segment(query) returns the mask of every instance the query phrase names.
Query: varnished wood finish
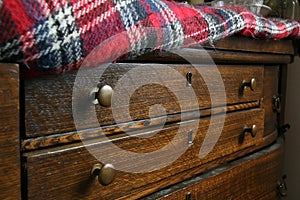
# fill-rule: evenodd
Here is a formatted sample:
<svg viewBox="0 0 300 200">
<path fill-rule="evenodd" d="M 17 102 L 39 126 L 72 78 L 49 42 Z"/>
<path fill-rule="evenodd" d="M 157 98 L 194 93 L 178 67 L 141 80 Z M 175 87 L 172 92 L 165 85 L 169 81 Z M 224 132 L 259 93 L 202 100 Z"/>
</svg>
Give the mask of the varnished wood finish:
<svg viewBox="0 0 300 200">
<path fill-rule="evenodd" d="M 292 40 L 285 40 L 287 41 L 279 40 L 273 40 L 253 39 L 245 37 L 240 37 L 236 36 L 238 37 L 230 37 L 216 42 L 213 47 L 214 48 L 223 50 L 251 52 L 271 53 L 280 54 L 285 54 L 294 55 L 295 51 L 293 47 Z M 204 45 L 204 47 L 210 47 L 210 45 Z"/>
<path fill-rule="evenodd" d="M 63 199 L 72 198 L 109 199 L 120 197 L 124 195 L 132 194 L 131 191 L 145 195 L 145 192 L 153 192 L 153 184 L 174 175 L 189 169 L 215 160 L 222 157 L 223 162 L 228 154 L 228 159 L 230 155 L 245 149 L 249 152 L 264 142 L 263 135 L 263 120 L 264 116 L 262 110 L 257 109 L 229 114 L 227 115 L 225 125 L 221 136 L 216 145 L 209 155 L 200 160 L 199 155 L 199 150 L 203 141 L 204 136 L 210 122 L 209 118 L 202 118 L 194 141 L 194 145 L 187 150 L 181 157 L 169 166 L 160 170 L 144 174 L 130 174 L 117 171 L 115 180 L 110 186 L 102 186 L 90 179 L 90 173 L 91 167 L 98 162 L 83 146 L 79 146 L 68 149 L 64 149 L 51 151 L 50 149 L 43 152 L 33 152 L 27 154 L 28 194 L 30 199 L 56 199 L 60 197 Z M 135 152 L 152 152 L 164 146 L 169 143 L 177 132 L 178 125 L 173 125 L 162 130 L 154 137 L 144 139 L 133 137 L 129 137 L 113 140 L 114 144 L 123 149 Z M 256 124 L 259 128 L 258 135 L 254 138 L 247 134 L 245 140 L 242 144 L 238 141 L 243 131 L 243 125 L 251 125 Z M 105 152 L 107 157 L 114 159 L 114 152 L 109 144 L 93 141 L 92 149 L 96 149 L 100 147 Z M 173 145 L 188 145 L 185 137 L 181 137 L 177 140 L 173 141 Z M 194 126 L 193 122 L 185 122 L 183 131 L 187 133 L 189 130 L 193 130 Z M 144 160 L 143 163 L 149 166 L 155 166 L 156 159 L 151 160 Z M 136 168 L 135 163 L 125 163 L 127 168 Z M 177 178 L 172 181 L 164 182 L 164 184 L 173 184 L 179 181 Z M 175 152 L 164 152 L 164 155 L 170 156 Z M 152 183 L 152 187 L 148 190 L 144 191 L 144 187 L 149 187 Z M 151 133 L 144 133 L 144 135 L 151 134 Z M 43 190 L 39 189 L 43 186 Z M 164 163 L 164 160 L 159 161 Z"/>
<path fill-rule="evenodd" d="M 174 186 L 151 195 L 142 199 L 146 200 L 155 199 L 186 200 L 187 194 L 190 193 L 191 200 L 201 199 L 205 200 L 224 199 L 259 199 L 264 200 L 269 199 L 271 200 L 278 199 L 278 193 L 276 192 L 277 182 L 280 179 L 282 171 L 282 165 L 283 149 L 281 144 L 275 144 L 274 145 L 262 151 L 249 156 L 221 166 L 202 175 L 196 177 Z"/>
<path fill-rule="evenodd" d="M 34 137 L 69 132 L 75 130 L 72 109 L 72 98 L 79 99 L 84 99 L 78 101 L 80 106 L 84 108 L 94 106 L 88 101 L 83 100 L 89 95 L 91 88 L 81 88 L 82 92 L 80 95 L 72 97 L 73 87 L 76 73 L 70 73 L 56 77 L 50 76 L 32 80 L 25 81 L 25 101 L 26 137 Z M 194 67 L 190 65 L 175 65 L 175 64 L 159 70 L 166 70 L 165 73 L 171 76 L 169 68 L 172 68 L 182 74 L 183 81 L 166 77 L 165 83 L 172 85 L 173 91 L 163 85 L 155 84 L 149 84 L 141 87 L 134 92 L 130 99 L 130 114 L 133 120 L 149 119 L 149 110 L 152 105 L 161 104 L 165 109 L 168 114 L 173 114 L 201 109 L 206 109 L 211 107 L 211 99 L 210 95 L 221 96 L 222 90 L 214 88 L 209 92 L 206 84 L 204 80 Z M 263 83 L 263 66 L 252 66 L 227 65 L 223 66 L 217 66 L 223 80 L 226 92 L 226 102 L 221 99 L 216 100 L 215 106 L 225 106 L 220 103 L 226 103 L 230 105 L 246 102 L 257 101 L 262 97 Z M 161 72 L 154 70 L 148 70 L 160 66 L 155 64 L 114 64 L 106 71 L 99 81 L 103 85 L 109 85 L 114 87 L 119 79 L 127 72 L 137 67 L 141 67 L 140 74 L 144 70 L 149 77 L 154 76 Z M 99 123 L 87 118 L 83 129 L 90 128 L 95 128 L 99 126 L 110 125 L 115 123 L 111 108 L 106 108 L 96 104 L 95 108 Z M 185 77 L 188 72 L 193 72 L 192 87 L 199 101 L 192 101 L 186 87 Z M 200 65 L 199 68 L 207 74 L 205 80 L 215 80 L 216 69 L 212 66 Z M 256 78 L 257 88 L 253 91 L 247 87 L 243 93 L 240 92 L 243 80 L 249 81 L 252 78 Z M 185 109 L 179 104 L 175 93 L 179 93 L 183 97 L 182 102 L 190 106 Z M 127 102 L 125 101 L 119 103 L 116 109 L 124 107 Z M 121 112 L 120 122 L 127 122 Z M 131 84 L 135 80 L 131 80 L 126 84 Z M 123 85 L 124 88 L 129 88 L 129 85 Z M 138 80 L 139 76 L 137 73 L 136 77 Z M 96 76 L 91 78 L 101 78 Z M 86 102 L 83 106 L 81 102 Z"/>
<path fill-rule="evenodd" d="M 233 63 L 240 64 L 283 64 L 292 63 L 293 59 L 292 55 L 286 54 L 275 54 L 255 52 L 248 53 L 250 52 L 232 51 L 224 51 L 216 49 L 214 50 L 205 49 L 205 51 L 202 49 L 189 48 L 180 50 L 180 54 L 177 54 L 177 52 L 154 52 L 132 59 L 127 60 L 127 62 L 137 62 L 160 63 L 190 63 L 188 62 L 197 63 L 211 63 L 212 59 L 216 64 L 235 64 Z"/>
<path fill-rule="evenodd" d="M 0 64 L 0 177 L 0 199 L 21 199 L 21 186 L 20 182 L 21 178 L 20 173 L 20 159 L 19 136 L 19 95 L 19 70 L 18 66 L 10 64 Z"/>
</svg>

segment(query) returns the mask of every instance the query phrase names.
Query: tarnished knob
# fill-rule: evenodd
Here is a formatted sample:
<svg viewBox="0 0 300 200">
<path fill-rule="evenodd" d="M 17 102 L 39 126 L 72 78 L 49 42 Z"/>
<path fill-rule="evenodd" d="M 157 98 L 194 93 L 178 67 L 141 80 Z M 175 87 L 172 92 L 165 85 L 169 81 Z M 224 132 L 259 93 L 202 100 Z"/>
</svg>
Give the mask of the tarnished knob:
<svg viewBox="0 0 300 200">
<path fill-rule="evenodd" d="M 102 166 L 99 164 L 95 164 L 92 168 L 91 174 L 96 177 L 98 178 L 99 183 L 105 186 L 111 184 L 113 181 L 115 177 L 116 173 L 116 171 L 113 165 L 111 164 L 106 164 Z"/>
<path fill-rule="evenodd" d="M 255 137 L 258 131 L 258 127 L 254 124 L 253 123 L 252 127 L 249 127 L 245 126 L 244 129 L 244 135 L 246 133 L 250 133 L 253 138 Z"/>
<path fill-rule="evenodd" d="M 104 86 L 99 89 L 100 88 L 94 88 L 91 92 L 91 96 L 95 97 L 94 98 L 92 102 L 95 104 L 100 104 L 102 106 L 107 107 L 111 106 L 111 102 L 113 94 L 113 90 L 111 86 L 107 85 L 104 85 Z"/>
<path fill-rule="evenodd" d="M 244 89 L 246 87 L 250 87 L 251 90 L 255 90 L 256 86 L 256 79 L 255 78 L 251 78 L 251 80 L 249 82 L 245 80 L 242 81 L 242 88 Z"/>
</svg>

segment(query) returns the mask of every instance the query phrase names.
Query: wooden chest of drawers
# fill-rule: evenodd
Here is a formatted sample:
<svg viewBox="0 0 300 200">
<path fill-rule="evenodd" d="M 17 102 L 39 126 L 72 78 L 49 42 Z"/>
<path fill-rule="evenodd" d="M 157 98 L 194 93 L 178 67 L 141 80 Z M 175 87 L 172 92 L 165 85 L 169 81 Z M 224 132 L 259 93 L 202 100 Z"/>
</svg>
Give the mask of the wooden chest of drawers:
<svg viewBox="0 0 300 200">
<path fill-rule="evenodd" d="M 283 172 L 281 166 L 282 144 L 276 141 L 278 135 L 277 130 L 284 123 L 280 114 L 284 109 L 284 93 L 286 64 L 292 62 L 294 50 L 291 41 L 262 41 L 233 37 L 219 42 L 214 48 L 207 46 L 204 51 L 197 48 L 183 49 L 179 51 L 181 56 L 165 52 L 156 52 L 131 60 L 126 60 L 109 66 L 100 77 L 91 73 L 89 78 L 96 80 L 97 93 L 91 93 L 95 87 L 84 87 L 84 82 L 77 86 L 78 72 L 71 72 L 61 75 L 22 80 L 18 86 L 18 67 L 11 65 L 3 67 L 0 83 L 1 89 L 1 125 L 3 132 L 0 139 L 1 159 L 0 169 L 6 179 L 1 180 L 0 193 L 1 199 L 138 199 L 276 199 L 278 195 L 277 186 Z M 101 106 L 102 97 L 101 88 L 106 85 L 113 94 L 112 105 Z M 128 82 L 124 81 L 124 77 L 133 71 Z M 215 80 L 219 75 L 222 85 Z M 209 62 L 208 54 L 216 64 Z M 91 104 L 96 98 L 100 104 Z M 193 59 L 193 65 L 186 60 Z M 84 123 L 77 125 L 82 118 Z M 82 114 L 78 120 L 76 114 Z M 74 93 L 74 88 L 81 88 Z M 91 116 L 89 110 L 95 111 Z"/>
</svg>

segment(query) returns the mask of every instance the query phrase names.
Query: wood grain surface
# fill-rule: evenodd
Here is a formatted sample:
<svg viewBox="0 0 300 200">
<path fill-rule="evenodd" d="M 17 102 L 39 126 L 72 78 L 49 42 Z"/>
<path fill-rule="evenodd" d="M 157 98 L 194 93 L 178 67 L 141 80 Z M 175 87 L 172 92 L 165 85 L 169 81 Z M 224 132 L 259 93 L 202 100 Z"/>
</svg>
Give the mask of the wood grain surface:
<svg viewBox="0 0 300 200">
<path fill-rule="evenodd" d="M 29 80 L 25 81 L 25 109 L 26 137 L 35 137 L 53 134 L 64 133 L 76 130 L 73 117 L 72 100 L 73 98 L 74 108 L 78 107 L 78 112 L 85 116 L 84 123 L 80 128 L 76 127 L 78 131 L 90 128 L 95 128 L 116 123 L 116 113 L 119 117 L 117 123 L 129 122 L 126 114 L 129 110 L 131 120 L 149 119 L 149 111 L 152 106 L 158 104 L 165 108 L 166 114 L 173 114 L 201 109 L 206 109 L 211 107 L 211 96 L 215 97 L 214 102 L 214 106 L 224 106 L 224 103 L 229 105 L 260 100 L 262 96 L 263 84 L 263 75 L 264 71 L 262 66 L 252 66 L 228 65 L 215 67 L 204 65 L 199 65 L 202 76 L 198 73 L 196 69 L 190 65 L 168 65 L 162 68 L 156 64 L 115 64 L 108 68 L 100 79 L 95 73 L 87 77 L 87 81 L 92 80 L 97 80 L 101 86 L 106 84 L 110 85 L 121 94 L 126 92 L 130 93 L 129 89 L 134 82 L 143 81 L 143 74 L 150 78 L 151 83 L 151 76 L 155 77 L 160 73 L 165 74 L 162 78 L 162 83 L 154 83 L 146 84 L 138 88 L 131 94 L 129 99 L 119 99 L 114 107 L 115 112 L 113 117 L 112 108 L 106 108 L 99 105 L 94 106 L 89 99 L 91 88 L 80 85 L 78 94 L 73 95 L 73 89 L 76 73 L 70 73 L 58 76 L 53 76 L 43 77 L 39 79 Z M 115 86 L 125 73 L 139 67 L 139 72 L 134 78 L 130 78 L 122 84 L 122 90 L 117 90 Z M 251 78 L 255 78 L 257 83 L 257 88 L 253 91 L 247 88 L 241 94 L 242 80 L 250 81 Z M 188 72 L 193 72 L 192 83 L 192 87 L 187 87 L 185 77 Z M 226 93 L 226 100 L 222 98 L 223 91 L 219 88 L 223 81 Z M 86 110 L 92 110 L 94 107 L 98 120 L 95 121 L 93 116 Z M 177 71 L 183 77 L 176 79 L 173 78 L 174 71 Z M 189 92 L 191 90 L 195 92 L 196 97 L 193 101 Z M 217 81 L 219 71 L 223 80 Z M 207 84 L 208 80 L 212 86 L 208 89 Z M 129 101 L 129 109 L 125 108 Z M 152 117 L 158 117 L 161 115 L 157 114 Z M 179 104 L 178 96 L 181 100 Z"/>
<path fill-rule="evenodd" d="M 194 131 L 195 135 L 194 144 L 178 159 L 168 166 L 162 169 L 156 170 L 157 162 L 167 163 L 169 158 L 178 153 L 174 150 L 184 145 L 188 145 L 187 132 L 195 128 L 193 121 L 179 125 L 184 128 L 178 133 L 178 125 L 171 125 L 165 128 L 153 137 L 149 137 L 152 132 L 144 133 L 139 133 L 139 136 L 144 136 L 144 138 L 131 136 L 112 140 L 114 145 L 111 145 L 107 142 L 90 141 L 89 151 L 83 146 L 74 146 L 69 148 L 55 149 L 48 149 L 25 154 L 27 161 L 28 187 L 28 197 L 31 199 L 79 199 L 83 198 L 96 199 L 112 199 L 126 195 L 132 195 L 133 190 L 138 195 L 145 195 L 156 190 L 155 182 L 163 181 L 164 186 L 170 185 L 180 181 L 180 177 L 175 178 L 167 181 L 163 180 L 189 169 L 208 163 L 218 159 L 224 160 L 237 157 L 236 153 L 244 150 L 249 153 L 254 150 L 260 145 L 264 143 L 263 132 L 263 121 L 264 115 L 262 109 L 252 109 L 254 110 L 244 111 L 228 114 L 220 138 L 211 152 L 205 158 L 199 158 L 199 151 L 210 122 L 210 118 L 201 118 L 198 130 Z M 140 166 L 146 166 L 155 171 L 148 173 L 125 173 L 117 170 L 116 178 L 113 183 L 107 186 L 102 186 L 89 176 L 92 165 L 99 162 L 93 156 L 99 156 L 104 155 L 123 169 L 133 170 Z M 142 153 L 146 153 L 153 152 L 169 144 L 172 140 L 173 151 L 168 151 L 167 149 L 159 152 L 156 157 L 139 160 L 132 158 L 130 162 L 126 162 L 127 158 L 125 157 L 120 158 L 113 148 L 115 144 L 120 148 L 131 152 Z M 240 139 L 244 125 L 250 126 L 255 123 L 259 128 L 257 136 L 253 138 L 248 133 L 241 144 Z M 220 116 L 216 115 L 217 122 L 211 126 L 215 127 L 218 125 Z M 244 154 L 238 153 L 238 157 Z M 209 141 L 214 142 L 211 138 Z M 89 154 L 93 151 L 93 155 Z"/>
<path fill-rule="evenodd" d="M 183 182 L 179 184 L 153 194 L 141 199 L 146 200 L 155 199 L 186 200 L 188 195 L 189 194 L 191 200 L 204 199 L 202 200 L 227 199 L 237 200 L 244 199 L 250 199 L 271 200 L 278 199 L 277 186 L 277 181 L 280 180 L 282 173 L 283 148 L 281 144 L 277 143 L 266 149 L 247 157 L 223 165 L 213 170 L 208 171 L 204 174 Z"/>
<path fill-rule="evenodd" d="M 87 129 L 80 131 L 74 131 L 61 134 L 55 134 L 33 138 L 26 139 L 22 141 L 21 146 L 21 151 L 29 151 L 44 148 L 62 145 L 66 144 L 81 141 L 82 136 L 88 137 L 92 139 L 101 135 L 109 136 L 122 137 L 122 133 L 126 130 L 126 132 L 133 132 L 138 130 L 145 129 L 154 128 L 162 124 L 161 118 L 153 118 L 150 120 L 146 119 L 144 120 L 140 120 L 129 123 L 125 123 L 113 125 L 106 126 L 100 127 L 102 128 Z M 239 104 L 230 105 L 225 107 L 220 107 L 209 109 L 201 110 L 200 114 L 200 118 L 209 116 L 212 114 L 217 114 L 228 113 L 262 107 L 261 101 L 253 101 L 255 102 L 250 102 Z M 186 120 L 192 120 L 198 118 L 198 111 L 184 113 L 168 115 L 166 119 L 165 124 L 177 123 L 182 121 L 182 117 Z M 272 115 L 271 113 L 267 115 Z"/>
<path fill-rule="evenodd" d="M 214 44 L 214 48 L 222 50 L 229 50 L 234 51 L 251 52 L 271 53 L 280 54 L 285 54 L 294 55 L 295 51 L 292 40 L 271 40 L 255 39 L 247 37 L 236 36 L 234 37 L 229 37 L 222 40 L 218 41 Z M 204 47 L 210 47 L 210 45 L 204 45 Z"/>
<path fill-rule="evenodd" d="M 146 54 L 142 56 L 130 59 L 127 59 L 127 62 L 136 62 L 159 63 L 192 63 L 196 64 L 198 63 L 202 64 L 207 63 L 211 63 L 212 61 L 217 64 L 222 64 L 226 63 L 227 64 L 287 64 L 293 62 L 293 56 L 289 54 L 262 53 L 259 49 L 255 52 L 230 51 L 215 49 L 205 49 L 205 50 L 197 48 L 185 48 L 187 49 L 182 49 L 178 52 L 164 52 L 156 51 Z"/>
<path fill-rule="evenodd" d="M 20 180 L 21 182 L 20 169 L 21 171 L 20 163 L 19 130 L 20 132 L 19 123 L 19 68 L 17 65 L 9 64 L 0 64 L 0 177 L 0 199 L 21 199 L 21 187 Z"/>
</svg>

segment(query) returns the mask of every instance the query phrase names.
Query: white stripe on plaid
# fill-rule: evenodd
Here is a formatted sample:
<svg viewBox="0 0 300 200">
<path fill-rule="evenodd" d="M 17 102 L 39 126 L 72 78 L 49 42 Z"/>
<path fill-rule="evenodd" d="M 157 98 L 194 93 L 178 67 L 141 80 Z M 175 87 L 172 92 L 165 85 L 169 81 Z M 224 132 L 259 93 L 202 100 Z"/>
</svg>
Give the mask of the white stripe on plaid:
<svg viewBox="0 0 300 200">
<path fill-rule="evenodd" d="M 154 5 L 160 10 L 163 17 L 167 26 L 163 27 L 165 29 L 164 32 L 169 34 L 163 35 L 165 36 L 165 40 L 163 44 L 162 45 L 163 49 L 170 50 L 173 46 L 174 48 L 180 46 L 184 43 L 184 34 L 183 29 L 180 22 L 176 17 L 174 13 L 164 2 L 157 0 L 151 0 Z"/>
<path fill-rule="evenodd" d="M 85 6 L 78 7 L 78 3 L 81 3 L 79 2 L 75 4 L 74 3 L 73 9 L 75 14 L 75 18 L 77 18 L 77 19 L 81 17 L 90 13 L 90 11 L 91 11 L 95 9 L 101 5 L 102 4 L 106 2 L 108 0 L 95 0 L 91 1 L 87 2 L 89 3 L 83 4 Z"/>
<path fill-rule="evenodd" d="M 116 7 L 112 7 L 111 9 L 103 13 L 99 16 L 95 18 L 90 22 L 87 22 L 89 23 L 83 25 L 79 30 L 79 33 L 82 34 L 83 34 L 96 26 L 104 20 L 108 18 L 116 12 Z"/>
<path fill-rule="evenodd" d="M 15 39 L 10 42 L 7 42 L 5 45 L 0 48 L 0 60 L 2 60 L 13 57 L 13 56 L 20 55 L 22 52 L 22 48 L 20 39 Z"/>
<path fill-rule="evenodd" d="M 42 11 L 45 17 L 48 17 L 49 16 L 51 11 L 50 12 L 49 6 L 47 2 L 44 1 L 46 0 L 37 0 L 37 1 L 40 5 L 42 9 Z"/>
<path fill-rule="evenodd" d="M 50 15 L 43 25 L 38 27 L 33 33 L 37 36 L 36 39 L 37 44 L 39 47 L 45 44 L 45 48 L 39 49 L 41 51 L 27 58 L 25 61 L 29 62 L 27 61 L 38 59 L 44 56 L 52 55 L 54 57 L 52 61 L 55 62 L 55 65 L 47 65 L 47 63 L 43 63 L 43 68 L 56 67 L 62 66 L 62 62 L 67 62 L 68 60 L 73 62 L 78 60 L 82 57 L 81 49 L 81 45 L 79 41 L 80 35 L 77 29 L 71 6 L 66 7 L 62 8 L 55 14 Z M 73 47 L 66 49 L 62 47 L 66 47 L 64 46 Z M 74 57 L 75 55 L 76 59 Z"/>
<path fill-rule="evenodd" d="M 227 20 L 224 22 L 228 25 L 231 24 L 231 26 L 227 27 L 225 31 L 224 35 L 229 36 L 237 32 L 242 30 L 245 26 L 245 22 L 242 16 L 244 14 L 242 13 L 238 13 L 231 11 L 233 10 L 227 9 L 219 9 L 224 11 L 227 15 Z"/>
</svg>

